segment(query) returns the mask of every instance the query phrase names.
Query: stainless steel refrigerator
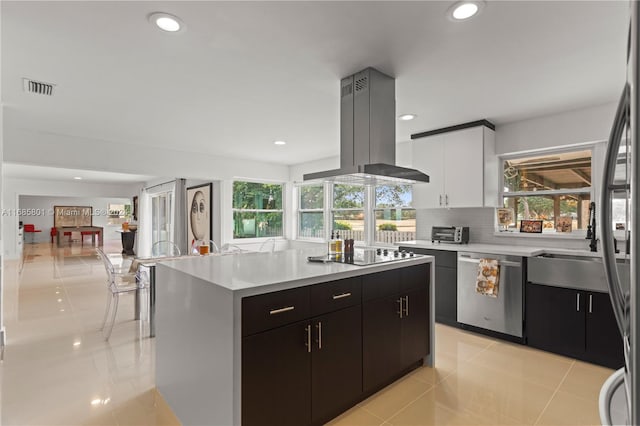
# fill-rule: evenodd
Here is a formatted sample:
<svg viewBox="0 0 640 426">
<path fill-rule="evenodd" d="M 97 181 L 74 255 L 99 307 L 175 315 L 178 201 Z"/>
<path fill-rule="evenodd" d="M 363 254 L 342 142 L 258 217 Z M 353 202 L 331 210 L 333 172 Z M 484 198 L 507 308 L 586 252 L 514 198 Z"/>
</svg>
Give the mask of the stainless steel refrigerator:
<svg viewBox="0 0 640 426">
<path fill-rule="evenodd" d="M 603 257 L 609 291 L 616 319 L 622 335 L 625 355 L 625 366 L 616 372 L 605 382 L 600 393 L 600 417 L 603 425 L 640 425 L 639 405 L 640 395 L 640 293 L 638 285 L 639 261 L 638 257 L 639 249 L 637 229 L 638 224 L 640 173 L 640 164 L 635 158 L 640 148 L 638 94 L 639 85 L 640 53 L 638 24 L 640 20 L 640 8 L 637 0 L 630 0 L 630 20 L 627 59 L 627 80 L 617 109 L 608 144 L 601 197 L 601 232 Z M 622 259 L 630 264 L 630 282 L 621 281 L 615 264 Z M 615 253 L 615 242 L 617 238 L 620 253 Z M 624 220 L 619 219 L 622 210 Z"/>
</svg>

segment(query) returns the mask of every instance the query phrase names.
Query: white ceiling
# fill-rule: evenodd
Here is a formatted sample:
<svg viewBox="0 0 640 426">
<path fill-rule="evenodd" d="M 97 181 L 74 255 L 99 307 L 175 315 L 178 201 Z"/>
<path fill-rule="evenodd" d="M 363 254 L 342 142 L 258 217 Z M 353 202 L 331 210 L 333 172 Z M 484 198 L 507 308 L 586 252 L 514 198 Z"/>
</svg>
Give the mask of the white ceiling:
<svg viewBox="0 0 640 426">
<path fill-rule="evenodd" d="M 292 164 L 339 155 L 339 79 L 370 65 L 396 78 L 397 113 L 418 113 L 417 120 L 397 123 L 397 142 L 409 140 L 409 134 L 483 118 L 500 123 L 614 101 L 622 88 L 625 75 L 628 1 L 490 1 L 480 15 L 464 23 L 447 20 L 446 11 L 453 2 L 346 2 L 155 2 L 151 1 L 61 2 L 2 1 L 2 100 L 7 111 L 4 126 L 81 137 L 286 164 Z M 162 33 L 147 22 L 147 16 L 157 10 L 177 15 L 187 24 L 187 31 L 179 34 Z M 50 98 L 23 93 L 22 77 L 56 83 L 56 94 Z M 272 145 L 276 138 L 289 142 L 284 148 Z"/>
</svg>

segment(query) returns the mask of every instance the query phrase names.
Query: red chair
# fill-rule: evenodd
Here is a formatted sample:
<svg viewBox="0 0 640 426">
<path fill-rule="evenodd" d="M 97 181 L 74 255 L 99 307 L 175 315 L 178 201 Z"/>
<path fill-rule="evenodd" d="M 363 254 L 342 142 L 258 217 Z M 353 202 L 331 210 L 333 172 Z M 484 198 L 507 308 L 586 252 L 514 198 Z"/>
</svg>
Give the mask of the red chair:
<svg viewBox="0 0 640 426">
<path fill-rule="evenodd" d="M 51 240 L 52 245 L 54 241 L 54 237 L 58 236 L 57 235 L 57 228 L 53 227 L 52 227 L 50 232 Z M 66 238 L 68 235 L 70 245 L 72 241 L 72 232 L 63 232 L 63 234 Z"/>
<path fill-rule="evenodd" d="M 23 231 L 31 235 L 31 243 L 34 243 L 34 234 L 40 232 L 42 232 L 42 230 L 35 229 L 35 225 L 31 224 L 24 224 Z"/>
</svg>

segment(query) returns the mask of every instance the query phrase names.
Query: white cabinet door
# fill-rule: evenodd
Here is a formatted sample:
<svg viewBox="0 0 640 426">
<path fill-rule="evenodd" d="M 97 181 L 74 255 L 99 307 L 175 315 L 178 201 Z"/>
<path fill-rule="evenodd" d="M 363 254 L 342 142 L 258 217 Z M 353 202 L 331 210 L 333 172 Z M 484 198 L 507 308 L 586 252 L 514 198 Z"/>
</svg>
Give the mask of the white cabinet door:
<svg viewBox="0 0 640 426">
<path fill-rule="evenodd" d="M 435 135 L 430 137 L 413 141 L 413 147 L 412 152 L 413 156 L 412 163 L 413 168 L 426 173 L 430 178 L 430 183 L 421 183 L 413 185 L 413 208 L 435 208 L 444 207 L 444 154 L 443 135 Z"/>
<path fill-rule="evenodd" d="M 484 160 L 483 127 L 479 126 L 471 128 L 452 132 L 444 134 L 444 183 L 445 205 L 450 208 L 465 207 L 483 207 L 484 175 Z"/>
</svg>

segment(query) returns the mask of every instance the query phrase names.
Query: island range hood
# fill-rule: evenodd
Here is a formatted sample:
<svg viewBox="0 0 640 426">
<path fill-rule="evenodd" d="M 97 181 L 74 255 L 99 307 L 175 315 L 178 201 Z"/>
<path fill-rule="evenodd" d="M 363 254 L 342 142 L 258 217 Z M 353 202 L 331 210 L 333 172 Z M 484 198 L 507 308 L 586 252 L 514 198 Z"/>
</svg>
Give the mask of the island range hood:
<svg viewBox="0 0 640 426">
<path fill-rule="evenodd" d="M 303 175 L 304 181 L 317 180 L 351 184 L 401 184 L 421 182 L 429 182 L 429 176 L 417 170 L 394 165 L 396 148 L 395 137 L 396 112 L 395 107 L 395 79 L 370 67 L 341 80 L 340 135 L 340 169 L 311 173 Z"/>
</svg>

